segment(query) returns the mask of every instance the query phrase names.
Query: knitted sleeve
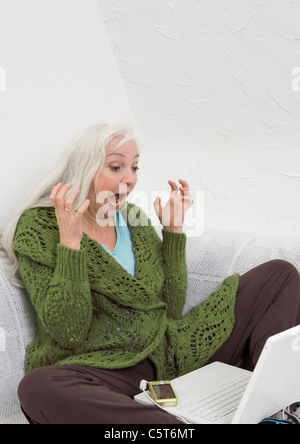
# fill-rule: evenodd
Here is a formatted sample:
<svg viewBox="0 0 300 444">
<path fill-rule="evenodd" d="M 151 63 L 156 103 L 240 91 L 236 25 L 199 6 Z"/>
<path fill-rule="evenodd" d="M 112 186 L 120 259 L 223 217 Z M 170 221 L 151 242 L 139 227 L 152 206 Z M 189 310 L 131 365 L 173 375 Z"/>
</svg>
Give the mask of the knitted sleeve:
<svg viewBox="0 0 300 444">
<path fill-rule="evenodd" d="M 168 309 L 167 314 L 169 318 L 176 319 L 180 319 L 182 315 L 183 310 L 186 299 L 187 287 L 187 277 L 186 254 L 186 235 L 174 233 L 164 230 L 163 231 L 162 255 L 165 278 L 163 292 L 163 300 L 167 303 Z"/>
<path fill-rule="evenodd" d="M 19 272 L 29 295 L 38 317 L 38 322 L 48 334 L 64 348 L 72 349 L 77 347 L 85 339 L 92 322 L 92 302 L 87 267 L 86 255 L 84 250 L 74 251 L 52 241 L 57 238 L 51 228 L 51 222 L 48 220 L 47 228 L 35 212 L 31 211 L 20 220 L 14 239 L 14 250 L 17 256 L 19 264 Z"/>
</svg>

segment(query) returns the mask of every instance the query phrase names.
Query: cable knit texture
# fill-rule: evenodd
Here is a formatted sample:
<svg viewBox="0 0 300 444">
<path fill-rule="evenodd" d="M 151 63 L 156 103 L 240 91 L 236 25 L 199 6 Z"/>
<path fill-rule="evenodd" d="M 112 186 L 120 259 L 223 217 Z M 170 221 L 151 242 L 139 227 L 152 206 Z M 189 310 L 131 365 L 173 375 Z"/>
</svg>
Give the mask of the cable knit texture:
<svg viewBox="0 0 300 444">
<path fill-rule="evenodd" d="M 128 368 L 148 357 L 155 365 L 158 378 L 174 378 L 201 367 L 229 337 L 233 329 L 236 295 L 239 283 L 238 274 L 226 279 L 222 287 L 200 306 L 194 308 L 187 315 L 182 316 L 187 287 L 187 276 L 185 250 L 187 236 L 163 230 L 163 241 L 159 238 L 147 217 L 140 209 L 132 205 L 128 205 L 121 210 L 127 218 L 131 233 L 136 264 L 135 277 L 131 275 L 107 252 L 94 240 L 83 234 L 80 251 L 69 249 L 59 244 L 59 230 L 53 208 L 34 208 L 24 213 L 19 221 L 14 240 L 14 249 L 18 257 L 20 273 L 36 313 L 37 327 L 35 339 L 27 348 L 26 372 L 41 367 L 52 365 L 78 364 L 110 369 Z"/>
</svg>

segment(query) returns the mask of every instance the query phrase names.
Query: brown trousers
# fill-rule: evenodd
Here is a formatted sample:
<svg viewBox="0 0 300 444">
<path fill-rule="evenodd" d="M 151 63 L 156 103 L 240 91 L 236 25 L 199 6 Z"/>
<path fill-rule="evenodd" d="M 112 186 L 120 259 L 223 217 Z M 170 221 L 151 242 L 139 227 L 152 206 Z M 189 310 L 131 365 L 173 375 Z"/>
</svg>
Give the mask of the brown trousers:
<svg viewBox="0 0 300 444">
<path fill-rule="evenodd" d="M 106 370 L 84 366 L 73 365 L 69 366 L 48 367 L 35 370 L 24 377 L 20 384 L 18 394 L 23 411 L 32 424 L 182 424 L 179 420 L 154 406 L 142 406 L 132 399 L 139 391 L 139 384 L 142 379 L 156 380 L 155 369 L 148 359 L 131 368 L 119 370 Z M 284 261 L 276 260 L 262 265 L 242 276 L 237 297 L 235 327 L 229 339 L 215 354 L 208 363 L 219 361 L 236 366 L 243 358 L 255 366 L 266 341 L 270 336 L 300 324 L 300 279 L 298 271 L 290 264 Z"/>
</svg>

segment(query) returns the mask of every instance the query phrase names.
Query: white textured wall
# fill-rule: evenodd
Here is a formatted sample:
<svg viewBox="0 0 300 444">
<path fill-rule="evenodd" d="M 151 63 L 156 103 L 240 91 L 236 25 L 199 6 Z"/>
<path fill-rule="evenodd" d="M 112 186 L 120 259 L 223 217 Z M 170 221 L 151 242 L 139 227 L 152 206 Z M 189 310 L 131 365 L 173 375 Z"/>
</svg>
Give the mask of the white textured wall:
<svg viewBox="0 0 300 444">
<path fill-rule="evenodd" d="M 96 0 L 0 0 L 0 229 L 6 224 L 17 205 L 21 203 L 29 191 L 43 176 L 56 161 L 59 153 L 73 135 L 87 125 L 120 117 L 133 117 L 121 77 L 108 42 L 107 36 L 98 5 Z"/>
<path fill-rule="evenodd" d="M 165 189 L 168 178 L 188 177 L 194 191 L 205 190 L 205 226 L 238 229 L 269 233 L 300 234 L 300 91 L 292 87 L 292 81 L 300 83 L 291 74 L 293 69 L 300 66 L 300 0 L 98 0 L 118 65 L 124 80 L 130 102 L 143 137 L 144 147 L 140 187 L 148 190 Z"/>
</svg>

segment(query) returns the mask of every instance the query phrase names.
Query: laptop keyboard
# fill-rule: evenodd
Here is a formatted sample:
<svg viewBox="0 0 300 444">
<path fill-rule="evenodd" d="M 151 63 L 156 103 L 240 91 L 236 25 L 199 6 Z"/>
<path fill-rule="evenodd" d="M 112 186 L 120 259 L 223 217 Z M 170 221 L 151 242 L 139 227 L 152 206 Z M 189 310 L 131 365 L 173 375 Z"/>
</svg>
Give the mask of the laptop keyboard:
<svg viewBox="0 0 300 444">
<path fill-rule="evenodd" d="M 179 407 L 184 417 L 184 413 L 190 413 L 197 417 L 204 419 L 208 421 L 215 422 L 221 419 L 227 415 L 235 412 L 237 409 L 249 382 L 251 375 L 243 375 L 237 377 L 225 384 L 218 387 L 218 391 L 212 390 L 208 392 L 202 393 L 193 398 L 188 401 L 181 403 Z"/>
</svg>

